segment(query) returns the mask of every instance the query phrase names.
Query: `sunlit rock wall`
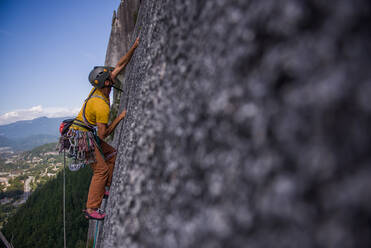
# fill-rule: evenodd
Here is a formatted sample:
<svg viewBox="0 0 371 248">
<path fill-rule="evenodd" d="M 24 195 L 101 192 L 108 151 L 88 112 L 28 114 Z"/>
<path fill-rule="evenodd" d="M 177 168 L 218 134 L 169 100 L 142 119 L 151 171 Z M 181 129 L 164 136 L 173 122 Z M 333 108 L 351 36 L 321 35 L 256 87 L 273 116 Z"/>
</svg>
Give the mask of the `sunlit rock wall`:
<svg viewBox="0 0 371 248">
<path fill-rule="evenodd" d="M 118 155 L 103 233 L 103 247 L 211 247 L 286 247 L 370 247 L 371 177 L 370 158 L 371 136 L 370 28 L 371 13 L 370 2 L 365 0 L 340 0 L 335 2 L 315 0 L 302 1 L 212 0 L 207 1 L 173 0 L 151 1 L 142 1 L 133 37 L 140 36 L 141 42 L 126 71 L 125 81 L 128 98 L 121 100 L 120 109 L 128 107 L 128 114 L 115 136 L 118 141 Z"/>
<path fill-rule="evenodd" d="M 118 8 L 117 13 L 115 10 L 112 19 L 112 25 L 111 32 L 106 54 L 105 65 L 115 67 L 120 58 L 126 54 L 131 46 L 134 40 L 131 40 L 138 14 L 140 0 L 122 0 Z M 123 94 L 118 91 L 114 89 L 113 92 L 113 103 L 111 107 L 111 112 L 110 119 L 112 120 L 117 115 L 119 104 L 121 97 L 127 99 L 127 94 Z M 122 88 L 127 84 L 123 84 L 125 74 L 125 70 L 118 76 L 118 80 L 122 83 L 115 86 Z M 125 93 L 129 92 L 125 87 Z"/>
</svg>

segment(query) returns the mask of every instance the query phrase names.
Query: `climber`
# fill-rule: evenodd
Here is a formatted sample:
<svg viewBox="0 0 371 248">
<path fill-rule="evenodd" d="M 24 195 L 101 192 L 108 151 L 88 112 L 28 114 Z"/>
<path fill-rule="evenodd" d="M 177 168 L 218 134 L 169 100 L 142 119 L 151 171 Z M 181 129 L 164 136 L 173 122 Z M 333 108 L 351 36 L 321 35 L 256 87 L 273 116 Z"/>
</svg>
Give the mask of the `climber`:
<svg viewBox="0 0 371 248">
<path fill-rule="evenodd" d="M 93 174 L 90 185 L 85 211 L 85 218 L 103 220 L 106 215 L 99 210 L 103 197 L 108 197 L 109 191 L 105 189 L 110 187 L 116 158 L 116 150 L 103 140 L 113 132 L 117 125 L 126 116 L 126 110 L 124 110 L 108 125 L 110 106 L 109 98 L 112 86 L 116 88 L 115 83 L 117 75 L 126 67 L 139 43 L 139 36 L 126 55 L 121 58 L 115 67 L 97 66 L 93 68 L 89 75 L 89 81 L 94 86 L 84 104 L 78 115 L 73 121 L 67 132 L 60 138 L 60 149 L 64 149 L 68 150 L 67 155 L 75 159 L 74 166 L 82 164 L 90 164 L 93 170 Z M 68 143 L 67 148 L 65 143 L 67 139 Z"/>
</svg>

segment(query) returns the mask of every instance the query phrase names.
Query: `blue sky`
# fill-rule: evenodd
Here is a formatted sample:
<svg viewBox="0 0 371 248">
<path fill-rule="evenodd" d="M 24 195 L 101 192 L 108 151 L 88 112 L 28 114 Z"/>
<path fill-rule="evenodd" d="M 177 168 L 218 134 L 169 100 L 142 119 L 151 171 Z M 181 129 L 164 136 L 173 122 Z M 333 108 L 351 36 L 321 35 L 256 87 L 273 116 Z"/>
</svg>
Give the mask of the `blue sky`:
<svg viewBox="0 0 371 248">
<path fill-rule="evenodd" d="M 91 87 L 88 81 L 88 74 L 94 65 L 103 65 L 111 28 L 113 11 L 118 8 L 120 0 L 66 0 L 62 1 L 54 0 L 0 0 L 0 84 L 2 88 L 0 92 L 0 125 L 21 119 L 31 119 L 42 115 L 53 116 L 63 115 L 78 110 L 81 106 L 83 101 L 87 96 Z"/>
</svg>

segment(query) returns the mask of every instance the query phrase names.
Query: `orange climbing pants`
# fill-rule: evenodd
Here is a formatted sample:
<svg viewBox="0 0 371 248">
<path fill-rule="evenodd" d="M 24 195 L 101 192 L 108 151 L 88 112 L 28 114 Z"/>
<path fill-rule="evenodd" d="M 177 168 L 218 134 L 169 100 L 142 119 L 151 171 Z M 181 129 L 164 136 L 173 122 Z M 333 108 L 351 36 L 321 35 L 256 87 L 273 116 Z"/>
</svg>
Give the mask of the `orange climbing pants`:
<svg viewBox="0 0 371 248">
<path fill-rule="evenodd" d="M 101 153 L 97 147 L 95 147 L 95 154 L 96 162 L 90 165 L 93 170 L 93 174 L 90 185 L 86 207 L 94 209 L 100 207 L 105 191 L 105 186 L 110 187 L 116 158 L 116 150 L 111 146 L 102 140 L 101 141 L 101 150 L 104 155 L 104 159 L 101 154 Z"/>
</svg>

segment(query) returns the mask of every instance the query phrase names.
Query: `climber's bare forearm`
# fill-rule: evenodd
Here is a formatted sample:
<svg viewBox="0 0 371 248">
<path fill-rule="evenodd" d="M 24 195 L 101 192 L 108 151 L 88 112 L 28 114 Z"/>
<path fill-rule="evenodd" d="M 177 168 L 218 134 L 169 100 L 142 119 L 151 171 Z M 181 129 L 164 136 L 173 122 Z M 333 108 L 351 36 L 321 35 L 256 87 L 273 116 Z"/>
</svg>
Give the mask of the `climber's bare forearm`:
<svg viewBox="0 0 371 248">
<path fill-rule="evenodd" d="M 112 79 L 115 79 L 118 74 L 125 68 L 129 61 L 125 61 L 124 63 L 119 66 L 118 65 L 112 73 L 111 76 Z"/>
<path fill-rule="evenodd" d="M 105 137 L 109 136 L 115 129 L 120 121 L 123 119 L 119 117 L 117 117 L 107 128 L 106 130 Z"/>
<path fill-rule="evenodd" d="M 126 64 L 129 59 L 130 61 L 130 55 L 132 55 L 131 51 L 130 49 L 128 53 L 127 53 L 122 57 L 121 58 L 118 63 L 117 62 L 116 68 L 124 64 L 125 62 Z"/>
<path fill-rule="evenodd" d="M 115 79 L 118 74 L 124 69 L 130 60 L 135 50 L 139 44 L 139 38 L 137 38 L 135 42 L 128 52 L 120 59 L 115 68 L 112 72 L 111 74 L 111 78 L 114 79 Z"/>
<path fill-rule="evenodd" d="M 124 69 L 130 60 L 134 52 L 135 48 L 132 47 L 126 55 L 122 57 L 118 64 L 117 64 L 115 68 L 112 72 L 111 77 L 113 79 L 115 79 L 120 72 Z"/>
<path fill-rule="evenodd" d="M 98 129 L 98 137 L 103 140 L 104 139 L 112 133 L 116 127 L 120 120 L 121 119 L 117 118 L 109 125 L 101 123 L 97 123 Z"/>
<path fill-rule="evenodd" d="M 124 110 L 118 115 L 112 123 L 108 125 L 106 124 L 101 123 L 97 123 L 98 131 L 98 137 L 101 139 L 103 139 L 110 135 L 115 129 L 118 124 L 126 115 L 126 110 Z"/>
<path fill-rule="evenodd" d="M 120 66 L 124 63 L 129 61 L 132 56 L 134 52 L 134 50 L 135 50 L 139 43 L 139 38 L 137 38 L 133 45 L 129 50 L 127 54 L 122 57 L 117 64 L 116 67 Z"/>
</svg>

